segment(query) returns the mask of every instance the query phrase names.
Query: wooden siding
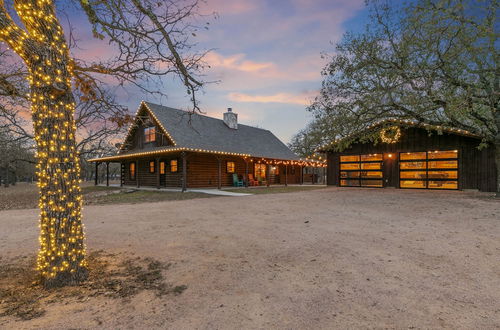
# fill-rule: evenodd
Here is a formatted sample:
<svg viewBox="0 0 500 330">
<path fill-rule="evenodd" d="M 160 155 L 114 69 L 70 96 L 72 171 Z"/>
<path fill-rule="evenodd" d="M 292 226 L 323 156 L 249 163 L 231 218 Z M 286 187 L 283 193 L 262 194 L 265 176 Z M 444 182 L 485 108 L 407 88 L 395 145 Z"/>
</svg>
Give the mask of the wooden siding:
<svg viewBox="0 0 500 330">
<path fill-rule="evenodd" d="M 157 187 L 158 177 L 159 165 L 156 165 L 156 158 L 142 158 L 123 162 L 124 166 L 124 172 L 123 183 L 124 185 L 137 186 L 137 180 L 139 180 L 139 186 Z M 182 187 L 182 161 L 179 154 L 178 156 L 172 156 L 168 158 L 160 157 L 159 162 L 165 161 L 165 174 L 160 176 L 160 187 Z M 131 181 L 129 168 L 131 162 L 136 162 L 136 179 Z M 170 160 L 177 159 L 178 161 L 178 171 L 173 173 L 170 171 Z M 150 174 L 149 165 L 149 161 L 155 161 L 155 172 Z"/>
<path fill-rule="evenodd" d="M 165 175 L 160 175 L 160 179 L 161 187 L 182 187 L 182 174 L 183 166 L 181 154 L 177 154 L 167 157 L 160 157 L 159 160 L 161 162 L 165 162 Z M 171 162 L 172 160 L 177 160 L 177 171 L 172 173 Z"/>
<path fill-rule="evenodd" d="M 330 152 L 328 153 L 327 154 L 327 185 L 335 185 L 335 186 L 339 185 L 339 155 L 341 154 L 334 152 Z"/>
<path fill-rule="evenodd" d="M 218 187 L 218 158 L 216 155 L 204 154 L 189 154 L 187 161 L 187 182 L 189 188 L 204 187 Z M 235 173 L 241 176 L 245 176 L 245 163 L 243 159 L 239 158 L 225 157 L 220 157 L 221 167 L 221 186 L 232 186 L 232 173 L 226 173 L 226 161 L 235 161 Z"/>
<path fill-rule="evenodd" d="M 279 168 L 279 179 L 274 181 L 275 182 L 271 181 L 271 183 L 280 184 L 285 184 L 286 180 L 288 184 L 300 184 L 301 182 L 301 175 L 300 175 L 302 167 L 297 165 L 288 165 L 288 174 L 286 179 L 285 177 L 285 173 L 286 173 L 284 165 L 280 165 Z"/>
<path fill-rule="evenodd" d="M 122 174 L 123 175 L 122 180 L 123 185 L 136 185 L 136 180 L 132 180 L 130 177 L 130 168 L 129 166 L 131 162 L 135 162 L 136 164 L 136 160 L 132 160 L 134 161 L 125 161 L 122 163 L 124 166 Z M 136 168 L 136 173 L 137 171 L 137 166 Z M 137 177 L 137 172 L 136 174 L 136 179 Z"/>
<path fill-rule="evenodd" d="M 402 134 L 400 140 L 396 143 L 392 144 L 380 143 L 376 145 L 369 143 L 357 143 L 342 152 L 327 152 L 327 159 L 328 166 L 327 175 L 327 185 L 339 185 L 339 156 L 347 154 L 392 153 L 394 156 L 392 176 L 390 180 L 396 183 L 395 186 L 399 186 L 399 179 L 398 158 L 400 152 L 410 152 L 444 150 L 458 150 L 459 154 L 459 189 L 477 189 L 481 191 L 496 191 L 496 169 L 494 159 L 494 147 L 490 146 L 481 150 L 477 148 L 481 140 L 459 135 L 444 133 L 440 135 L 436 132 L 430 132 L 421 128 L 408 128 L 402 130 Z"/>
<path fill-rule="evenodd" d="M 221 165 L 221 186 L 225 187 L 229 187 L 233 185 L 233 174 L 226 171 L 226 165 L 229 160 L 235 162 L 235 173 L 241 178 L 245 177 L 246 166 L 244 158 L 195 153 L 187 153 L 186 164 L 187 162 L 187 188 L 218 187 L 218 159 L 220 159 Z M 155 173 L 149 173 L 149 161 L 156 161 L 156 158 L 141 158 L 123 162 L 124 167 L 122 181 L 124 185 L 133 186 L 137 186 L 137 178 L 139 181 L 139 186 L 157 187 L 158 174 L 159 166 L 155 164 Z M 165 167 L 166 173 L 160 176 L 160 187 L 182 187 L 182 157 L 180 153 L 170 155 L 167 157 L 163 156 L 159 158 L 159 162 L 165 162 Z M 288 184 L 299 184 L 301 181 L 301 166 L 288 166 Z M 279 175 L 270 175 L 270 184 L 285 184 L 285 165 L 279 165 Z M 136 180 L 131 180 L 129 171 L 131 162 L 136 162 Z M 170 169 L 170 160 L 174 159 L 178 160 L 178 171 L 173 174 Z M 254 175 L 254 162 L 248 161 L 248 173 Z"/>
</svg>

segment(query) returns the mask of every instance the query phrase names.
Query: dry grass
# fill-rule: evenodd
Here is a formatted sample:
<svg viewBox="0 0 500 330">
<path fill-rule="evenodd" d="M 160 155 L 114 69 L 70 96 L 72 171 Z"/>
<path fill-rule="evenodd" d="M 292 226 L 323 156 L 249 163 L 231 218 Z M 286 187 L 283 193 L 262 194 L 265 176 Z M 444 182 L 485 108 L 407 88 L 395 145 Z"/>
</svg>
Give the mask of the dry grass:
<svg viewBox="0 0 500 330">
<path fill-rule="evenodd" d="M 179 192 L 151 191 L 146 191 L 113 187 L 94 186 L 85 182 L 82 188 L 85 205 L 118 204 L 133 204 L 147 202 L 154 202 L 178 200 L 182 200 L 213 197 L 213 195 L 192 192 L 184 193 Z M 38 192 L 36 184 L 18 183 L 17 185 L 6 188 L 0 186 L 0 210 L 37 208 L 38 204 Z"/>
<path fill-rule="evenodd" d="M 84 205 L 91 205 L 118 204 L 134 204 L 148 202 L 155 202 L 184 200 L 215 197 L 215 195 L 193 192 L 187 192 L 183 193 L 179 192 L 136 190 L 132 188 L 107 187 L 103 186 L 95 186 L 90 183 L 84 183 L 82 189 L 84 196 Z M 37 208 L 38 204 L 38 192 L 36 184 L 19 183 L 8 188 L 0 187 L 0 210 L 21 209 Z M 290 186 L 286 187 L 282 186 L 238 188 L 223 189 L 230 192 L 257 194 L 269 194 L 310 191 L 317 189 L 326 188 L 320 184 L 315 186 Z"/>
<path fill-rule="evenodd" d="M 93 194 L 87 193 L 84 199 L 86 205 L 94 204 L 134 204 L 148 202 L 159 202 L 166 201 L 185 200 L 199 198 L 205 198 L 214 197 L 216 196 L 202 193 L 190 192 L 181 192 L 149 191 L 128 189 L 115 189 L 113 190 L 108 190 L 102 194 Z M 108 188 L 106 187 L 98 187 L 101 188 Z"/>
<path fill-rule="evenodd" d="M 0 185 L 0 210 L 16 209 L 33 208 L 37 207 L 38 203 L 38 192 L 36 184 L 19 183 L 14 186 L 10 186 L 6 188 Z"/>
<path fill-rule="evenodd" d="M 28 320 L 43 316 L 47 306 L 56 303 L 60 304 L 84 302 L 91 297 L 104 296 L 113 299 L 128 299 L 142 291 L 147 290 L 155 292 L 158 297 L 168 294 L 180 294 L 188 287 L 184 285 L 173 286 L 166 283 L 163 272 L 170 268 L 170 263 L 163 263 L 150 258 L 126 258 L 120 255 L 105 253 L 101 251 L 97 251 L 90 254 L 88 258 L 89 266 L 89 279 L 78 286 L 71 286 L 54 289 L 47 289 L 42 286 L 34 269 L 34 259 L 25 257 L 19 258 L 3 265 L 0 269 L 0 317 L 11 316 L 21 320 Z"/>
</svg>

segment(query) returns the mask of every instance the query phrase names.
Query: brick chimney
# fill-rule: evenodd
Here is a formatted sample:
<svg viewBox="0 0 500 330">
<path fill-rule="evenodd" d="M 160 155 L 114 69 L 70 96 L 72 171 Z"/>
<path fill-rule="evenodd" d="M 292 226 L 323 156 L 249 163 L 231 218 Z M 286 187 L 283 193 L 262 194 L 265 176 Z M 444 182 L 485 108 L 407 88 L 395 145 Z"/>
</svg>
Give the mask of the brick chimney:
<svg viewBox="0 0 500 330">
<path fill-rule="evenodd" d="M 237 129 L 238 127 L 237 114 L 232 111 L 232 108 L 227 108 L 227 113 L 226 111 L 223 115 L 223 120 L 226 125 L 230 128 L 233 129 Z"/>
</svg>

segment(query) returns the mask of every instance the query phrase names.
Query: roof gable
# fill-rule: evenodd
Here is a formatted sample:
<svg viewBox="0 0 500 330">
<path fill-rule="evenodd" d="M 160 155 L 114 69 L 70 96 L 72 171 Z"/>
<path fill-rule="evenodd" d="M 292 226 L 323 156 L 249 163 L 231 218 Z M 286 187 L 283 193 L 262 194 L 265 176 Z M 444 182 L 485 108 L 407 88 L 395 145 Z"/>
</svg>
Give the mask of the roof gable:
<svg viewBox="0 0 500 330">
<path fill-rule="evenodd" d="M 144 128 L 150 126 L 152 123 L 156 128 L 157 132 L 161 132 L 165 138 L 168 144 L 174 146 L 176 145 L 175 141 L 166 130 L 163 126 L 154 115 L 147 107 L 142 101 L 128 130 L 127 134 L 122 143 L 119 150 L 119 153 L 123 153 L 131 150 L 137 146 L 133 144 L 137 142 L 137 134 L 141 134 L 139 127 L 140 128 Z"/>
</svg>

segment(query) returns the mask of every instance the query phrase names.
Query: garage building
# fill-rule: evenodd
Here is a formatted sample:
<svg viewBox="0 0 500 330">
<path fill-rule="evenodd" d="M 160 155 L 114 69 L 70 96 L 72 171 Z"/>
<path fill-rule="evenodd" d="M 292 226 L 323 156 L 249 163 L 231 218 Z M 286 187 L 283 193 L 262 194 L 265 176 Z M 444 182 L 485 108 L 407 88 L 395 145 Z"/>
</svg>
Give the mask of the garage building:
<svg viewBox="0 0 500 330">
<path fill-rule="evenodd" d="M 491 192 L 496 191 L 497 178 L 494 157 L 494 146 L 479 148 L 482 138 L 465 130 L 420 124 L 408 121 L 388 120 L 372 126 L 368 128 L 374 138 L 369 141 L 363 141 L 354 135 L 347 138 L 355 140 L 346 150 L 336 151 L 343 140 L 336 140 L 322 147 L 318 151 L 326 153 L 328 167 L 327 172 L 327 184 L 348 187 L 373 187 L 380 188 L 385 187 L 423 189 L 449 189 L 453 190 L 472 189 Z"/>
</svg>

